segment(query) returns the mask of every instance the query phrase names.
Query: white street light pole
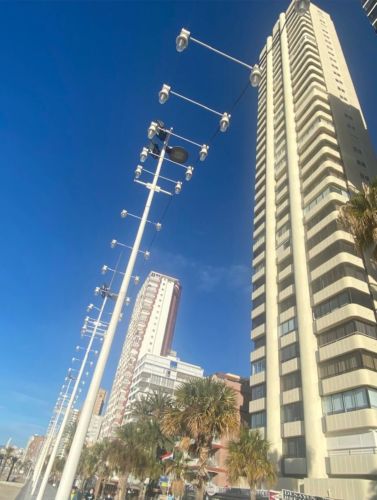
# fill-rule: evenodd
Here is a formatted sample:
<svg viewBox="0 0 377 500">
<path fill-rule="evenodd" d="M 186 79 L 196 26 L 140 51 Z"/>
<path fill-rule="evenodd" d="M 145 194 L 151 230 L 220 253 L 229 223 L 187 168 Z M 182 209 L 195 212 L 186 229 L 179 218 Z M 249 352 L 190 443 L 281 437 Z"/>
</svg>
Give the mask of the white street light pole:
<svg viewBox="0 0 377 500">
<path fill-rule="evenodd" d="M 60 407 L 57 411 L 56 416 L 52 424 L 50 431 L 47 436 L 37 461 L 32 480 L 32 489 L 31 494 L 33 495 L 36 489 L 39 479 L 45 460 L 50 448 L 59 420 L 64 408 L 64 404 L 71 385 L 72 380 L 73 379 L 69 378 L 66 388 L 65 392 L 62 396 Z"/>
<path fill-rule="evenodd" d="M 82 361 L 81 366 L 76 378 L 74 387 L 72 391 L 71 396 L 66 409 L 65 414 L 52 450 L 49 461 L 46 468 L 36 500 L 42 500 L 58 449 L 66 427 L 75 399 L 86 364 L 91 351 L 92 346 L 100 323 L 109 295 L 105 295 L 102 305 L 88 344 Z"/>
<path fill-rule="evenodd" d="M 99 356 L 98 360 L 82 411 L 62 476 L 55 500 L 68 500 L 75 477 L 78 464 L 90 421 L 95 402 L 109 355 L 114 337 L 126 298 L 129 285 L 147 221 L 162 166 L 170 134 L 169 131 L 162 149 L 154 175 L 152 183 L 147 185 L 148 189 L 150 190 L 134 243 L 115 305 Z"/>
</svg>

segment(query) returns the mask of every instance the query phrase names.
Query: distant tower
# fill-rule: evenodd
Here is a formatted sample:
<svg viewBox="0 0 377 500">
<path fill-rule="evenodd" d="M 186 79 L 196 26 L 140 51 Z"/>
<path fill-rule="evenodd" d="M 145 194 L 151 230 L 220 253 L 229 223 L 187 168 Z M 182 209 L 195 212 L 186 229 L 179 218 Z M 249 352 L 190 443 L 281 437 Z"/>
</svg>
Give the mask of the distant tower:
<svg viewBox="0 0 377 500">
<path fill-rule="evenodd" d="M 151 271 L 138 294 L 126 336 L 111 392 L 101 431 L 101 437 L 113 436 L 115 431 L 123 422 L 131 385 L 136 364 L 145 354 L 152 354 L 165 356 L 170 352 L 174 331 L 181 289 L 179 280 Z"/>
<path fill-rule="evenodd" d="M 361 0 L 361 3 L 364 10 L 372 26 L 377 33 L 377 0 Z"/>
<path fill-rule="evenodd" d="M 107 393 L 106 389 L 100 388 L 97 396 L 93 410 L 93 415 L 97 415 L 98 416 L 102 415 L 102 413 L 104 406 Z"/>
</svg>

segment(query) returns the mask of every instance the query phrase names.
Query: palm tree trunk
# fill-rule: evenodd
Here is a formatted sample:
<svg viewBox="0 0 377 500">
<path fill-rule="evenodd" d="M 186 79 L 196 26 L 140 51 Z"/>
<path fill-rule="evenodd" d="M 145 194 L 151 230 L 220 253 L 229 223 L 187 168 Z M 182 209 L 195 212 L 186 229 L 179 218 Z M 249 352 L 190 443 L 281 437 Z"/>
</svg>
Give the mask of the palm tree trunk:
<svg viewBox="0 0 377 500">
<path fill-rule="evenodd" d="M 128 478 L 129 474 L 127 473 L 125 473 L 120 476 L 118 486 L 118 499 L 120 500 L 124 500 L 125 496 L 125 492 Z"/>
<path fill-rule="evenodd" d="M 204 484 L 201 480 L 197 487 L 195 497 L 196 500 L 203 500 L 204 494 Z"/>
</svg>

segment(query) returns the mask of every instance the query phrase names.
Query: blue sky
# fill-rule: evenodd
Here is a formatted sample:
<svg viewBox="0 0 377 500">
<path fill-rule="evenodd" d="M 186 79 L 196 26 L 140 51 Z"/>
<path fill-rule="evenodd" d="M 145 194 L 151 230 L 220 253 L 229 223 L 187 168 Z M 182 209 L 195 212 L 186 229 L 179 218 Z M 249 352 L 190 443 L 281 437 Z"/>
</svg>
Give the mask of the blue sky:
<svg viewBox="0 0 377 500">
<path fill-rule="evenodd" d="M 141 147 L 146 143 L 146 128 L 151 120 L 159 117 L 178 132 L 200 143 L 206 142 L 217 126 L 217 118 L 173 98 L 163 107 L 157 102 L 157 93 L 164 81 L 175 90 L 226 112 L 247 83 L 248 71 L 194 45 L 182 54 L 176 53 L 174 39 L 183 25 L 195 35 L 253 65 L 279 13 L 285 9 L 289 1 L 260 1 L 186 2 L 8 2 L 0 6 L 0 121 L 2 244 L 0 248 L 2 265 L 0 389 L 0 444 L 11 436 L 16 444 L 24 445 L 29 435 L 44 432 L 57 395 L 77 343 L 87 304 L 93 300 L 92 289 L 103 281 L 100 271 L 102 264 L 114 265 L 118 253 L 108 246 L 112 238 L 131 244 L 136 227 L 132 220 L 119 218 L 121 208 L 140 214 L 147 192 L 132 181 Z M 148 263 L 138 262 L 137 272 L 144 278 L 151 269 L 180 278 L 183 288 L 174 346 L 182 359 L 202 365 L 208 373 L 221 370 L 249 375 L 250 279 L 253 174 L 257 93 L 250 87 L 233 114 L 229 133 L 217 137 L 206 162 L 197 166 L 191 183 L 185 183 L 181 194 L 172 200 L 161 231 L 151 247 L 152 258 Z M 330 12 L 334 20 L 372 136 L 376 146 L 376 91 L 375 36 L 357 0 L 323 0 L 316 3 Z M 118 332 L 103 386 L 110 387 L 127 324 L 128 312 Z M 150 218 L 158 221 L 166 206 L 166 198 L 158 196 Z M 164 173 L 178 177 L 179 171 L 169 165 Z M 154 232 L 147 230 L 144 247 L 148 247 Z"/>
</svg>

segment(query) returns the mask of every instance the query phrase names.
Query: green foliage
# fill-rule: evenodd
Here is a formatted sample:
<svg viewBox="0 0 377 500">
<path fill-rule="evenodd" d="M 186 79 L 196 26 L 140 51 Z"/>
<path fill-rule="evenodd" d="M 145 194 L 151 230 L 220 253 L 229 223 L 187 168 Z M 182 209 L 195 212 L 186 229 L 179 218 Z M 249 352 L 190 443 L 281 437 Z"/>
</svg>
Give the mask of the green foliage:
<svg viewBox="0 0 377 500">
<path fill-rule="evenodd" d="M 361 191 L 355 193 L 346 204 L 340 208 L 339 219 L 342 226 L 354 236 L 356 247 L 359 253 L 371 247 L 374 260 L 377 260 L 377 178 L 369 185 L 363 184 Z"/>
<path fill-rule="evenodd" d="M 193 457 L 197 458 L 196 478 L 199 488 L 203 488 L 203 483 L 208 477 L 208 461 L 212 452 L 212 443 L 214 439 L 229 435 L 239 429 L 239 414 L 236 402 L 236 392 L 221 381 L 208 377 L 203 379 L 194 379 L 183 384 L 176 390 L 174 402 L 164 415 L 161 426 L 163 432 L 168 436 L 180 436 L 180 448 L 185 450 Z"/>
<path fill-rule="evenodd" d="M 245 428 L 241 428 L 239 437 L 228 442 L 228 454 L 227 461 L 228 475 L 231 482 L 236 482 L 241 478 L 245 478 L 251 490 L 255 490 L 256 487 L 265 483 L 272 483 L 276 478 L 276 467 L 268 457 L 270 446 L 268 442 L 261 435 L 258 431 L 250 431 Z"/>
</svg>

